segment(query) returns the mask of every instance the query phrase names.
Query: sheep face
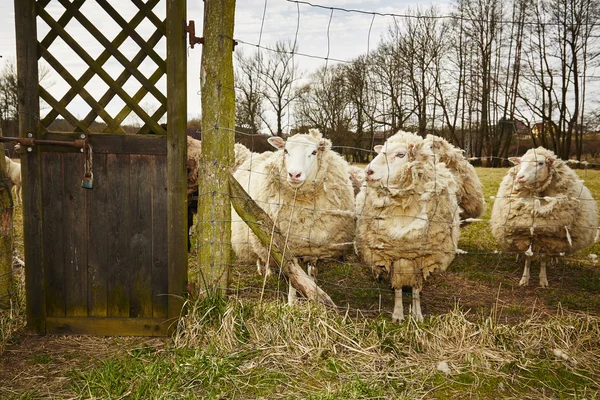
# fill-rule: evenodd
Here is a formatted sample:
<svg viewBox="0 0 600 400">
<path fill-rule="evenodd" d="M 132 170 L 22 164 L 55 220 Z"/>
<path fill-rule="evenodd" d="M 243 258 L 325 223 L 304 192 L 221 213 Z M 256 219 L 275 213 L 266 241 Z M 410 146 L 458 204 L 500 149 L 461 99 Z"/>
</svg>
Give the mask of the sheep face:
<svg viewBox="0 0 600 400">
<path fill-rule="evenodd" d="M 546 180 L 550 174 L 550 170 L 553 166 L 556 160 L 556 157 L 542 155 L 533 148 L 521 157 L 514 157 L 508 158 L 512 163 L 519 167 L 515 177 L 518 184 L 529 187 L 534 187 Z"/>
<path fill-rule="evenodd" d="M 390 182 L 395 182 L 401 171 L 401 167 L 409 162 L 411 155 L 415 150 L 415 145 L 411 143 L 401 142 L 393 143 L 387 142 L 383 145 L 375 146 L 374 149 L 377 155 L 366 168 L 366 181 L 368 186 L 388 186 Z"/>
<path fill-rule="evenodd" d="M 294 135 L 286 141 L 279 137 L 273 137 L 268 140 L 271 145 L 278 149 L 283 149 L 283 167 L 286 172 L 286 179 L 289 185 L 296 188 L 302 186 L 305 182 L 314 180 L 318 169 L 318 165 L 319 153 L 330 148 L 330 142 L 322 137 L 316 130 L 311 130 L 310 135 L 302 134 Z"/>
</svg>

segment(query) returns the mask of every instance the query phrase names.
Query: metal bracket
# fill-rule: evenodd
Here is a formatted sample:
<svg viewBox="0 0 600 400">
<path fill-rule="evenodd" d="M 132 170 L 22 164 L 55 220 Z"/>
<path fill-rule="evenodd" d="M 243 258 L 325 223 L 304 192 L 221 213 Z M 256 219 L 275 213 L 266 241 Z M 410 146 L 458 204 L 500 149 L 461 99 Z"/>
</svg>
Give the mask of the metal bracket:
<svg viewBox="0 0 600 400">
<path fill-rule="evenodd" d="M 185 28 L 185 32 L 189 33 L 188 34 L 188 40 L 191 48 L 194 48 L 195 43 L 196 44 L 203 44 L 204 42 L 204 38 L 202 37 L 199 38 L 195 36 L 195 22 L 194 20 L 190 20 Z"/>
</svg>

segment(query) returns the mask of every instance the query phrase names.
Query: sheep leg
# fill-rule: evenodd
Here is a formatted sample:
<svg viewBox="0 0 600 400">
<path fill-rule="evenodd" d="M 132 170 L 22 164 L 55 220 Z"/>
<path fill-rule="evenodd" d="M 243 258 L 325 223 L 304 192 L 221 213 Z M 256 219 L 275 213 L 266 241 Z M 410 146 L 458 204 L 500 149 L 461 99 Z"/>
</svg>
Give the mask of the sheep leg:
<svg viewBox="0 0 600 400">
<path fill-rule="evenodd" d="M 423 316 L 421 311 L 420 300 L 420 289 L 416 287 L 412 287 L 412 304 L 411 313 L 416 320 L 420 322 L 423 322 Z"/>
<path fill-rule="evenodd" d="M 525 264 L 523 274 L 521 279 L 519 283 L 519 286 L 524 286 L 528 285 L 529 280 L 530 276 L 530 269 L 531 257 L 527 255 L 525 257 Z"/>
<path fill-rule="evenodd" d="M 316 259 L 312 262 L 308 262 L 307 265 L 307 273 L 310 278 L 314 281 L 316 281 L 317 271 L 317 261 Z"/>
<path fill-rule="evenodd" d="M 296 290 L 292 284 L 290 279 L 289 283 L 288 292 L 288 304 L 289 306 L 293 306 L 297 299 L 296 292 Z"/>
<path fill-rule="evenodd" d="M 395 289 L 395 295 L 394 310 L 392 316 L 392 322 L 394 323 L 401 322 L 404 320 L 404 316 L 402 298 L 402 288 L 398 288 L 400 289 Z"/>
<path fill-rule="evenodd" d="M 265 266 L 261 265 L 260 260 L 257 260 L 256 263 L 257 271 L 259 275 L 263 275 L 266 277 L 270 276 L 272 273 L 271 268 L 267 265 L 265 263 Z"/>
<path fill-rule="evenodd" d="M 540 287 L 545 288 L 549 287 L 548 286 L 548 282 L 546 273 L 547 261 L 545 256 L 542 256 L 540 260 L 540 266 L 539 281 Z"/>
</svg>

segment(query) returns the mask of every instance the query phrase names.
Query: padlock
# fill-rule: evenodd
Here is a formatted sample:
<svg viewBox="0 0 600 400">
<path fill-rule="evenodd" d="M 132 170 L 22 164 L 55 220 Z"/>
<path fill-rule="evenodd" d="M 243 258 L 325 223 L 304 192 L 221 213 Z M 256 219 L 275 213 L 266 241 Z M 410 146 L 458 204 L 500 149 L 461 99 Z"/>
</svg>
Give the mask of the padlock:
<svg viewBox="0 0 600 400">
<path fill-rule="evenodd" d="M 91 172 L 88 177 L 88 174 L 85 175 L 82 181 L 82 188 L 87 189 L 93 189 L 93 175 Z"/>
</svg>

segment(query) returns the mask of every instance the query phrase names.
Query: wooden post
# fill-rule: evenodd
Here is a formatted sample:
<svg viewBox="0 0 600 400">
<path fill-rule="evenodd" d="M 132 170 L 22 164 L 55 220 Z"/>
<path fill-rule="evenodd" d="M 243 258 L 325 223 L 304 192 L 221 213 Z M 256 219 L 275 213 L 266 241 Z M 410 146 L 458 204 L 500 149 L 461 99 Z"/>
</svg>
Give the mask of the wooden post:
<svg viewBox="0 0 600 400">
<path fill-rule="evenodd" d="M 186 24 L 186 1 L 178 0 L 167 0 L 167 120 L 167 206 L 169 234 L 168 239 L 168 291 L 170 295 L 168 302 L 168 318 L 175 318 L 179 316 L 183 305 L 181 296 L 185 290 L 187 279 L 187 172 L 186 168 L 187 148 L 186 128 L 187 124 L 186 55 L 186 41 L 184 28 Z"/>
<path fill-rule="evenodd" d="M 13 250 L 12 246 L 13 240 L 13 203 L 11 193 L 11 185 L 7 174 L 5 158 L 3 156 L 5 153 L 4 145 L 0 142 L 0 308 L 7 308 L 10 304 L 10 300 L 12 289 L 12 258 Z M 0 136 L 2 136 L 2 129 L 0 126 Z"/>
<path fill-rule="evenodd" d="M 32 152 L 26 152 L 21 158 L 22 162 L 21 166 L 22 178 L 24 184 L 22 189 L 23 207 L 23 218 L 26 296 L 27 329 L 41 334 L 46 333 L 46 309 L 45 298 L 43 252 L 41 244 L 43 240 L 42 220 L 43 220 L 41 199 L 42 195 L 40 154 L 39 149 L 34 148 Z M 16 41 L 18 93 L 19 127 L 20 137 L 26 137 L 30 133 L 35 135 L 38 131 L 39 119 L 37 30 L 36 25 L 36 0 L 14 0 Z"/>
<path fill-rule="evenodd" d="M 234 28 L 235 0 L 207 0 L 205 3 L 202 59 L 201 63 L 202 131 L 202 155 L 199 170 L 200 182 L 199 189 L 197 234 L 199 246 L 198 261 L 199 272 L 198 281 L 207 291 L 223 293 L 228 286 L 231 245 L 231 208 L 229 197 L 228 177 L 234 156 L 233 150 L 235 126 L 235 100 L 232 53 L 234 47 L 233 34 Z"/>
</svg>

